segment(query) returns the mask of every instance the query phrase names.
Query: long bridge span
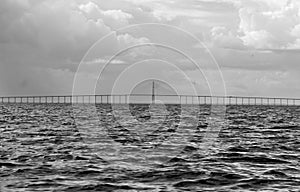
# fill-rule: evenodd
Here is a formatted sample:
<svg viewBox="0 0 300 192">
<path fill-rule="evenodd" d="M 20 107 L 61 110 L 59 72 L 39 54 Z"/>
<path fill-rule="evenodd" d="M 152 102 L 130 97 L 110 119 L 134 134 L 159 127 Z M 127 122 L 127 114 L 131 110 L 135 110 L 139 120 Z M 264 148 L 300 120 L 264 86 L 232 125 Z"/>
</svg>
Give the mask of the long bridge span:
<svg viewBox="0 0 300 192">
<path fill-rule="evenodd" d="M 111 94 L 103 95 L 66 95 L 44 96 L 0 96 L 0 103 L 26 103 L 51 104 L 55 103 L 76 104 L 118 104 L 141 103 L 151 103 L 155 104 L 159 103 L 182 104 L 188 104 L 211 105 L 268 105 L 291 106 L 300 106 L 300 99 L 296 98 L 267 97 L 231 96 L 225 96 L 191 95 L 156 95 L 152 94 L 119 94 L 109 95 Z"/>
</svg>

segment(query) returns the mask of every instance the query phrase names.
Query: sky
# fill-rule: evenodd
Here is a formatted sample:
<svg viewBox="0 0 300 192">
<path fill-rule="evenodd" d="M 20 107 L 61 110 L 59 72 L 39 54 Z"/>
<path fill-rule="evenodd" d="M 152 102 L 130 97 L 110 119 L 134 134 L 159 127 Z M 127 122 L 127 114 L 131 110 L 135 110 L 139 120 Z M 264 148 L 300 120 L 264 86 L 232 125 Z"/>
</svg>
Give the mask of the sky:
<svg viewBox="0 0 300 192">
<path fill-rule="evenodd" d="M 0 95 L 61 95 L 75 93 L 81 94 L 86 93 L 128 93 L 148 79 L 155 79 L 166 84 L 178 93 L 215 94 L 254 96 L 300 97 L 300 64 L 300 2 L 296 0 L 108 0 L 1 0 L 0 10 Z"/>
</svg>

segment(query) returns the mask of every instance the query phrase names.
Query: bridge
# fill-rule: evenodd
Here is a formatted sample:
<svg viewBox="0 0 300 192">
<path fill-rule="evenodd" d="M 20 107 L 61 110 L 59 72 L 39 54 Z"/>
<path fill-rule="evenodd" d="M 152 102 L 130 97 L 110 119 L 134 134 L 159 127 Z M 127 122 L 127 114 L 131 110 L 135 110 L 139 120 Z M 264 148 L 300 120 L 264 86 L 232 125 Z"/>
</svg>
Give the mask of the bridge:
<svg viewBox="0 0 300 192">
<path fill-rule="evenodd" d="M 157 103 L 180 104 L 187 104 L 210 105 L 268 105 L 291 106 L 300 106 L 300 99 L 295 98 L 261 97 L 234 96 L 225 96 L 191 95 L 157 94 L 155 92 L 155 83 L 153 80 L 151 94 L 117 94 L 95 95 L 70 95 L 48 96 L 10 96 L 0 97 L 0 103 L 25 103 L 52 104 L 56 103 L 73 104 L 86 104 L 119 104 L 140 103 L 157 104 Z"/>
<path fill-rule="evenodd" d="M 294 98 L 265 97 L 234 96 L 220 96 L 198 95 L 167 95 L 155 94 L 151 94 L 118 94 L 110 95 L 112 94 L 102 95 L 66 95 L 44 96 L 6 96 L 0 97 L 0 103 L 23 103 L 52 104 L 56 103 L 73 104 L 118 104 L 141 103 L 148 103 L 157 104 L 161 102 L 165 103 L 176 104 L 188 104 L 211 105 L 268 105 L 291 106 L 300 106 L 300 99 Z"/>
</svg>

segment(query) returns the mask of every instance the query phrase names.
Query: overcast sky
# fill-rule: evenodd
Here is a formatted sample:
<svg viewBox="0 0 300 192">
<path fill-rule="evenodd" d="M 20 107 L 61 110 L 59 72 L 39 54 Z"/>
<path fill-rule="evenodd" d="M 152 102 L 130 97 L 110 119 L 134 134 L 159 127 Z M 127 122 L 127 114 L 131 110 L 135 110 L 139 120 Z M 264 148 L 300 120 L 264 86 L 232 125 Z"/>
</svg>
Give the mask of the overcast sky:
<svg viewBox="0 0 300 192">
<path fill-rule="evenodd" d="M 77 73 L 77 85 L 80 93 L 89 92 L 89 87 L 95 87 L 94 82 L 99 76 L 99 70 L 116 51 L 125 49 L 131 46 L 142 44 L 153 43 L 171 45 L 193 58 L 208 73 L 202 77 L 199 71 L 187 59 L 173 50 L 162 47 L 144 46 L 130 49 L 111 62 L 110 66 L 99 78 L 108 83 L 97 84 L 99 93 L 108 91 L 117 78 L 120 83 L 116 87 L 118 92 L 131 90 L 132 86 L 124 88 L 131 80 L 133 85 L 147 76 L 151 78 L 159 78 L 184 92 L 191 88 L 185 85 L 187 79 L 194 84 L 200 94 L 209 92 L 209 86 L 220 90 L 220 72 L 222 73 L 227 95 L 275 96 L 300 97 L 300 0 L 294 0 L 114 0 L 1 0 L 0 10 L 0 95 L 43 95 L 70 94 L 73 88 L 75 73 Z M 152 23 L 164 24 L 177 27 L 170 31 L 166 28 L 141 26 L 125 29 L 130 25 Z M 205 50 L 190 39 L 188 33 L 194 35 L 199 41 L 204 43 Z M 90 48 L 93 55 L 82 60 Z M 101 42 L 95 42 L 109 34 L 109 38 Z M 85 66 L 78 71 L 79 62 Z M 214 62 L 221 68 L 218 72 Z M 186 31 L 181 33 L 180 29 Z"/>
</svg>

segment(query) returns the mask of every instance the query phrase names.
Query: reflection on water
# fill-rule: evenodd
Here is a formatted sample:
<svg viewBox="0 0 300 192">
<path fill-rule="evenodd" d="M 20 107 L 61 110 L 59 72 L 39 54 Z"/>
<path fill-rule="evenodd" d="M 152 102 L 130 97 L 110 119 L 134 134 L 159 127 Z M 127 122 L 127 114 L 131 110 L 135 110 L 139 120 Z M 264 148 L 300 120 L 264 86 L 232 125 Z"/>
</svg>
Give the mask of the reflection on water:
<svg viewBox="0 0 300 192">
<path fill-rule="evenodd" d="M 233 191 L 284 190 L 296 191 L 300 189 L 300 121 L 299 116 L 300 108 L 294 107 L 238 106 L 228 107 L 225 119 L 219 136 L 208 154 L 199 150 L 202 138 L 207 128 L 207 119 L 211 112 L 207 106 L 188 106 L 191 116 L 197 114 L 198 126 L 193 126 L 184 121 L 182 116 L 180 107 L 171 105 L 164 108 L 157 107 L 150 110 L 142 105 L 130 106 L 129 114 L 121 110 L 113 110 L 109 105 L 100 105 L 96 107 L 97 116 L 93 115 L 92 107 L 88 105 L 81 105 L 75 106 L 59 104 L 5 104 L 0 106 L 0 145 L 0 176 L 1 180 L 0 187 L 1 191 L 172 191 L 200 190 L 207 191 Z"/>
</svg>

